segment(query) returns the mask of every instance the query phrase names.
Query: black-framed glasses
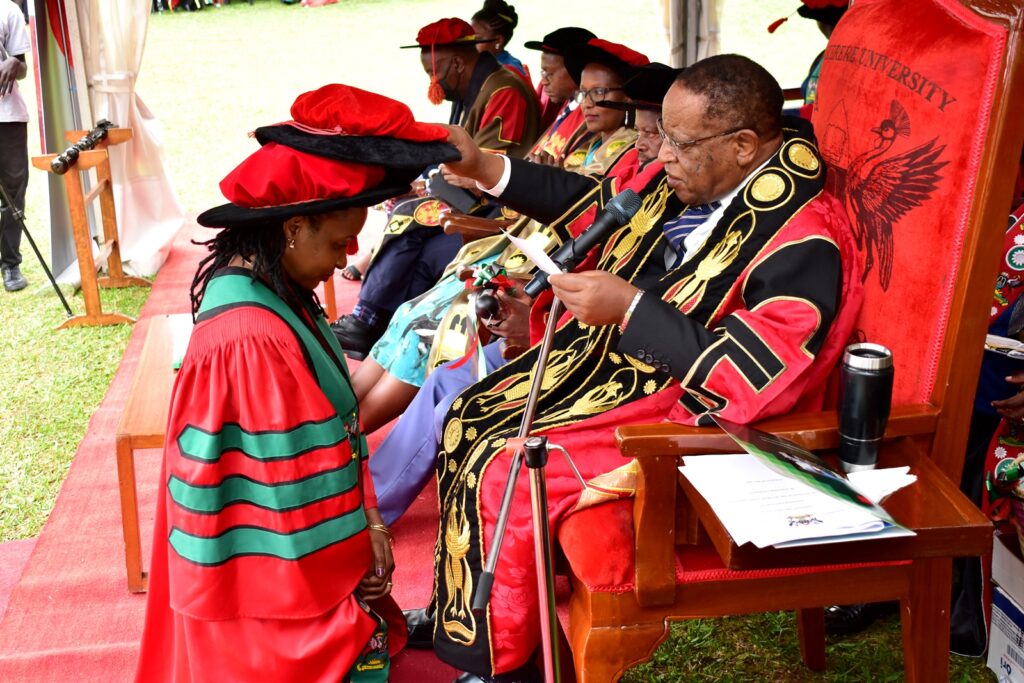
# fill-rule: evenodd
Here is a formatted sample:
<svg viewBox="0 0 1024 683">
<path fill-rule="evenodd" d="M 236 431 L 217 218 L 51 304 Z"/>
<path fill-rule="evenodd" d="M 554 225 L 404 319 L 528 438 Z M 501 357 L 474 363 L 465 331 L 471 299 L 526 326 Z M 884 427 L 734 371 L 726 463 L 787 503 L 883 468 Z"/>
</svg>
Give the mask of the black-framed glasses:
<svg viewBox="0 0 1024 683">
<path fill-rule="evenodd" d="M 585 99 L 589 99 L 591 103 L 595 105 L 600 101 L 606 99 L 608 94 L 614 91 L 621 91 L 625 89 L 621 87 L 597 87 L 589 89 L 577 89 L 574 93 L 573 98 L 578 104 L 582 104 Z"/>
<path fill-rule="evenodd" d="M 731 135 L 745 129 L 747 127 L 739 127 L 711 135 L 695 139 L 683 141 L 678 141 L 672 138 L 665 130 L 662 118 L 659 117 L 656 122 L 659 135 L 662 141 L 668 143 L 676 154 L 683 152 L 688 149 L 692 148 L 706 141 L 720 137 Z"/>
</svg>

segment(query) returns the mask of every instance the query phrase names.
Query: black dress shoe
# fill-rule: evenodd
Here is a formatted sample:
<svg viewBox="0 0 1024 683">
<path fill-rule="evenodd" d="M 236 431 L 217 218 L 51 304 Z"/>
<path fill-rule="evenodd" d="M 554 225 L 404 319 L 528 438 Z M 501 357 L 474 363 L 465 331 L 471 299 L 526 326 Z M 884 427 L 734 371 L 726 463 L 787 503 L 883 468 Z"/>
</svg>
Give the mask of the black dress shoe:
<svg viewBox="0 0 1024 683">
<path fill-rule="evenodd" d="M 435 624 L 434 612 L 428 612 L 428 608 L 415 609 L 402 611 L 406 619 L 408 634 L 408 647 L 416 649 L 433 649 L 433 635 Z"/>
<path fill-rule="evenodd" d="M 355 360 L 363 360 L 376 342 L 383 334 L 387 326 L 380 324 L 373 326 L 351 315 L 344 315 L 331 324 L 331 328 L 347 356 Z"/>
<path fill-rule="evenodd" d="M 0 270 L 2 274 L 3 283 L 5 290 L 11 292 L 18 291 L 27 287 L 28 283 L 21 272 L 19 266 L 16 265 L 12 266 L 3 266 Z"/>
<path fill-rule="evenodd" d="M 510 672 L 494 675 L 480 675 L 469 672 L 465 672 L 455 679 L 453 683 L 543 683 L 544 679 L 543 674 L 531 660 L 521 667 Z"/>
<path fill-rule="evenodd" d="M 828 635 L 839 636 L 849 636 L 857 634 L 865 630 L 878 619 L 897 612 L 899 604 L 896 600 L 887 602 L 866 603 L 842 606 L 833 606 L 826 609 L 825 616 L 825 630 Z"/>
</svg>

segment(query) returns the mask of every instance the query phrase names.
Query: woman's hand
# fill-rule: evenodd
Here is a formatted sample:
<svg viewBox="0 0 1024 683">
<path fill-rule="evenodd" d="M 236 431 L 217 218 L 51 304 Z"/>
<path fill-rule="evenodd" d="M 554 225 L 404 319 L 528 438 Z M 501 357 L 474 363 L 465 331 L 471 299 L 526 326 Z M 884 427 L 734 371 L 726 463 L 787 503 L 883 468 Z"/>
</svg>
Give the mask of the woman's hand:
<svg viewBox="0 0 1024 683">
<path fill-rule="evenodd" d="M 994 401 L 991 404 L 996 410 L 999 415 L 1011 421 L 1020 422 L 1024 417 L 1024 388 L 1020 388 L 1024 383 L 1024 371 L 1006 377 L 1007 382 L 1018 386 L 1019 390 L 1017 394 L 1007 399 Z"/>
<path fill-rule="evenodd" d="M 517 286 L 515 290 L 516 294 L 513 296 L 502 290 L 498 290 L 496 295 L 506 316 L 496 324 L 487 326 L 488 330 L 496 336 L 505 338 L 510 346 L 517 347 L 529 347 L 529 319 L 532 303 L 532 299 L 523 292 L 522 286 Z"/>
<path fill-rule="evenodd" d="M 391 592 L 394 567 L 394 561 L 391 545 L 393 539 L 389 531 L 387 531 L 378 509 L 374 508 L 366 510 L 366 515 L 369 525 L 369 532 L 373 555 L 373 562 L 367 573 L 360 582 L 357 589 L 362 598 L 368 600 L 373 600 L 386 596 Z"/>
</svg>

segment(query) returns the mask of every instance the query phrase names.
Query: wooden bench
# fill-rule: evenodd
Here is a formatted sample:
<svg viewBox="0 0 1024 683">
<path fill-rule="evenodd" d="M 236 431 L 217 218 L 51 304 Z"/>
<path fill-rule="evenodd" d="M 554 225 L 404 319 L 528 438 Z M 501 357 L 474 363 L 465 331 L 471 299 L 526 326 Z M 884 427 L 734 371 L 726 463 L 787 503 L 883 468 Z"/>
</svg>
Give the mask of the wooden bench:
<svg viewBox="0 0 1024 683">
<path fill-rule="evenodd" d="M 173 367 L 176 334 L 182 334 L 185 327 L 191 328 L 191 318 L 187 314 L 154 316 L 150 319 L 135 375 L 116 433 L 115 442 L 128 586 L 131 592 L 146 592 L 148 577 L 142 566 L 138 505 L 134 456 L 136 449 L 163 448 L 171 394 L 176 373 Z"/>
</svg>

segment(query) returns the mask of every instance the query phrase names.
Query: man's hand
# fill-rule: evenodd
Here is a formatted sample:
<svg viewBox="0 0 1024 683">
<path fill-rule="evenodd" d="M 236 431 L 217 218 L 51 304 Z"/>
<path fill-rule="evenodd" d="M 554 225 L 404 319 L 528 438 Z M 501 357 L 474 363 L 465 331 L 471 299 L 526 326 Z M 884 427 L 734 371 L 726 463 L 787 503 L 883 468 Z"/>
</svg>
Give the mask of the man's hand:
<svg viewBox="0 0 1024 683">
<path fill-rule="evenodd" d="M 620 324 L 634 297 L 639 289 L 616 275 L 603 271 L 587 271 L 580 273 L 565 273 L 548 276 L 554 293 L 577 319 L 588 325 L 599 325 Z"/>
<path fill-rule="evenodd" d="M 517 286 L 515 297 L 499 289 L 496 295 L 500 302 L 506 317 L 499 323 L 494 325 L 488 325 L 487 329 L 496 336 L 505 338 L 509 345 L 516 347 L 529 347 L 529 319 L 532 299 L 522 291 L 522 287 Z"/>
<path fill-rule="evenodd" d="M 441 171 L 445 181 L 454 186 L 470 191 L 476 195 L 480 194 L 475 181 L 466 177 L 452 173 L 452 172 L 442 164 Z"/>
<path fill-rule="evenodd" d="M 370 528 L 369 533 L 373 554 L 373 562 L 367 573 L 360 582 L 357 589 L 360 595 L 367 600 L 373 600 L 386 596 L 391 592 L 392 584 L 392 574 L 394 570 L 394 560 L 392 552 L 390 536 L 376 529 Z M 368 522 L 372 525 L 383 525 L 383 521 L 377 508 L 365 510 Z"/>
<path fill-rule="evenodd" d="M 22 64 L 18 58 L 13 56 L 8 56 L 0 61 L 0 97 L 4 97 L 13 91 L 15 83 L 19 75 Z"/>
<path fill-rule="evenodd" d="M 480 183 L 485 187 L 492 187 L 498 183 L 504 170 L 504 162 L 496 155 L 484 152 L 480 148 L 464 129 L 458 126 L 448 125 L 449 135 L 448 142 L 458 149 L 462 157 L 460 161 L 442 164 L 440 168 L 445 175 L 445 179 L 452 183 L 450 176 L 461 176 Z"/>
<path fill-rule="evenodd" d="M 1018 393 L 1007 399 L 994 401 L 990 404 L 996 409 L 997 413 L 1008 420 L 1018 422 L 1024 419 L 1024 386 L 1024 372 L 1018 372 L 1007 377 L 1006 381 L 1019 387 Z"/>
</svg>

